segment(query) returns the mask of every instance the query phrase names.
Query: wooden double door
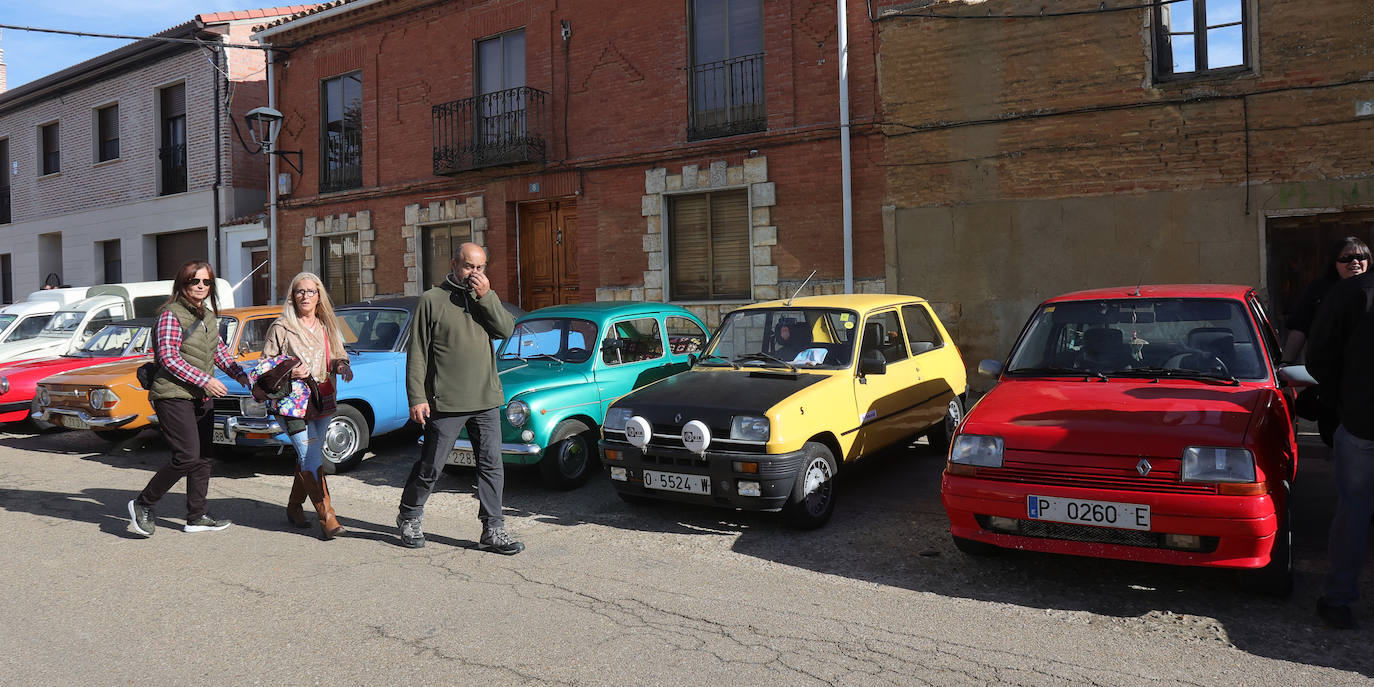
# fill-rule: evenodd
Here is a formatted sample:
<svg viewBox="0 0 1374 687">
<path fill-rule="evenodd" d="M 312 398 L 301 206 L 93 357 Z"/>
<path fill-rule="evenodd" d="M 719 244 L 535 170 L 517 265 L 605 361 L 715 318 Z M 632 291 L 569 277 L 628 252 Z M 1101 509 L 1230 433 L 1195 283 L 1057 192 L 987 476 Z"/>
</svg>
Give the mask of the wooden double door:
<svg viewBox="0 0 1374 687">
<path fill-rule="evenodd" d="M 555 201 L 519 205 L 520 307 L 530 311 L 551 305 L 581 302 L 576 238 L 577 224 L 577 209 L 575 201 Z"/>
</svg>

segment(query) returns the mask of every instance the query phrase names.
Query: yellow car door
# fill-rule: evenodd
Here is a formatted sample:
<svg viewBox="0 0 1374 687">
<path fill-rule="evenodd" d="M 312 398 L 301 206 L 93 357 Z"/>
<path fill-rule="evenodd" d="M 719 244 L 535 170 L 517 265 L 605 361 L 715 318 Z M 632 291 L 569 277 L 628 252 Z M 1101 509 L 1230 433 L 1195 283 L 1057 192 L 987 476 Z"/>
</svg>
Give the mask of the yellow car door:
<svg viewBox="0 0 1374 687">
<path fill-rule="evenodd" d="M 904 328 L 915 365 L 918 384 L 916 391 L 916 401 L 919 405 L 916 422 L 918 426 L 915 431 L 919 431 L 943 421 L 950 402 L 962 389 L 956 390 L 951 385 L 953 381 L 963 379 L 963 362 L 956 349 L 941 334 L 926 304 L 914 303 L 900 307 Z"/>
<path fill-rule="evenodd" d="M 910 354 L 897 309 L 893 308 L 869 314 L 864 322 L 860 336 L 853 385 L 857 409 L 860 414 L 859 435 L 850 459 L 880 449 L 921 431 L 921 409 L 916 389 L 921 380 L 919 366 Z M 881 373 L 864 370 L 873 361 L 881 361 Z"/>
</svg>

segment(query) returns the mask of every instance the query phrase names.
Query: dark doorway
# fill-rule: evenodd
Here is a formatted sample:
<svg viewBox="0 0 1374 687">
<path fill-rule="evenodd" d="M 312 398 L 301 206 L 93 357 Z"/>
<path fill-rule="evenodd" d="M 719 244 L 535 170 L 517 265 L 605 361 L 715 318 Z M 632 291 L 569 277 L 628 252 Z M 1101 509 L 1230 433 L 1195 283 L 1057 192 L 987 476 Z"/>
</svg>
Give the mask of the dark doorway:
<svg viewBox="0 0 1374 687">
<path fill-rule="evenodd" d="M 208 251 L 207 234 L 205 229 L 195 230 L 157 235 L 156 240 L 156 250 L 157 280 L 173 279 L 179 266 L 189 260 L 207 260 Z"/>
<path fill-rule="evenodd" d="M 1334 243 L 1346 236 L 1357 236 L 1368 244 L 1374 243 L 1374 212 L 1348 212 L 1296 217 L 1270 218 L 1266 224 L 1268 287 L 1270 299 L 1271 319 L 1282 334 L 1286 334 L 1286 316 L 1293 311 L 1307 286 L 1325 271 L 1331 269 L 1329 252 Z"/>
</svg>

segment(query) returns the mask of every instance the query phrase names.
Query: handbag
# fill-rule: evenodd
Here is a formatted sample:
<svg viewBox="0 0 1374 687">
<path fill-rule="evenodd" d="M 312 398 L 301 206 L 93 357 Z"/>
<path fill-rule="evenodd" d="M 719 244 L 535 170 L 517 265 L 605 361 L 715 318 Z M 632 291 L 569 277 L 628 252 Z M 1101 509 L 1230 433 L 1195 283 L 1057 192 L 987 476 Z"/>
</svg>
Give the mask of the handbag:
<svg viewBox="0 0 1374 687">
<path fill-rule="evenodd" d="M 158 370 L 161 366 L 157 359 L 155 352 L 153 360 L 143 364 L 138 367 L 135 372 L 136 378 L 141 388 L 145 390 L 151 391 L 154 379 Z M 190 326 L 182 326 L 182 341 L 184 342 L 190 330 Z"/>
</svg>

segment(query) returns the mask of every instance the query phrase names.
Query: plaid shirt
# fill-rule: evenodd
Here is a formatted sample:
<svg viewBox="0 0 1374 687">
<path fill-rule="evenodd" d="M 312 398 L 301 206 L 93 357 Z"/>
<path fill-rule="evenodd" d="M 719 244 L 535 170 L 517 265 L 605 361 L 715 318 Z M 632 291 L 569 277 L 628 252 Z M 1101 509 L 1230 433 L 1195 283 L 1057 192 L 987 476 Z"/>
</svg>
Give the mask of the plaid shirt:
<svg viewBox="0 0 1374 687">
<path fill-rule="evenodd" d="M 198 387 L 204 387 L 214 376 L 195 368 L 180 355 L 180 348 L 183 337 L 180 323 L 172 312 L 164 311 L 157 321 L 155 349 L 159 363 L 174 376 Z M 214 364 L 231 377 L 237 378 L 244 375 L 244 371 L 234 360 L 227 345 L 221 340 L 218 344 L 214 359 Z"/>
</svg>

